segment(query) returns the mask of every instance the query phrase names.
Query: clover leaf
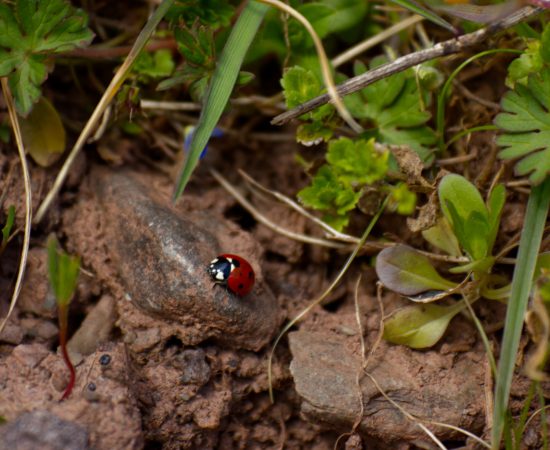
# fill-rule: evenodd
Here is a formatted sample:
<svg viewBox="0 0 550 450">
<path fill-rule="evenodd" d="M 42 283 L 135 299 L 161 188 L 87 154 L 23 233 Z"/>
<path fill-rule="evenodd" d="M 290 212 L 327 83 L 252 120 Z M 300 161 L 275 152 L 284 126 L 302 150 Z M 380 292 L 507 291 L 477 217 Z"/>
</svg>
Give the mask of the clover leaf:
<svg viewBox="0 0 550 450">
<path fill-rule="evenodd" d="M 87 28 L 87 16 L 81 11 L 74 8 L 67 2 L 63 0 L 17 0 L 12 8 L 5 3 L 0 3 L 0 77 L 8 76 L 9 85 L 14 95 L 17 108 L 20 114 L 25 115 L 29 113 L 33 105 L 39 98 L 41 93 L 40 86 L 47 76 L 46 61 L 47 57 L 55 53 L 64 52 L 74 48 L 87 45 L 93 37 L 93 33 Z"/>
</svg>

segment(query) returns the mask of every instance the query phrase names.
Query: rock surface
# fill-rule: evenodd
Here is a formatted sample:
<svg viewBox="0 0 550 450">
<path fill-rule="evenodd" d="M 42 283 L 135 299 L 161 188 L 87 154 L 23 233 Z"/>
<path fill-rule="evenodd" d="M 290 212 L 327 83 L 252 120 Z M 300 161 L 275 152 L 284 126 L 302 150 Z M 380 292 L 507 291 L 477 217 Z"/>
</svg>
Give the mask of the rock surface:
<svg viewBox="0 0 550 450">
<path fill-rule="evenodd" d="M 72 422 L 63 420 L 48 411 L 36 410 L 31 412 L 23 414 L 15 420 L 0 427 L 0 450 L 86 450 L 89 448 L 88 443 L 88 434 L 82 426 Z"/>
<path fill-rule="evenodd" d="M 368 440 L 385 444 L 386 448 L 398 448 L 398 443 L 415 442 L 430 446 L 434 444 L 416 424 L 408 419 L 385 399 L 367 376 L 362 376 L 360 394 L 357 377 L 361 370 L 361 358 L 358 351 L 357 339 L 328 332 L 297 331 L 288 336 L 293 359 L 290 367 L 298 394 L 302 397 L 302 412 L 308 420 L 342 431 L 349 431 L 361 413 L 361 400 L 364 408 L 358 431 Z M 484 364 L 472 358 L 473 353 L 458 354 L 451 364 L 447 356 L 435 351 L 419 352 L 382 342 L 379 349 L 369 364 L 368 371 L 387 395 L 415 417 L 446 423 L 478 433 L 484 426 L 484 393 L 483 388 Z M 429 428 L 442 440 L 457 438 L 457 433 L 448 429 L 428 424 Z"/>
<path fill-rule="evenodd" d="M 95 219 L 90 219 L 87 204 L 79 205 L 65 218 L 76 223 L 75 227 L 90 227 L 90 239 L 100 243 L 109 254 L 104 261 L 92 265 L 98 274 L 111 284 L 119 282 L 123 290 L 118 306 L 121 319 L 120 327 L 129 334 L 142 334 L 142 329 L 132 330 L 132 323 L 143 323 L 143 315 L 133 310 L 124 299 L 137 306 L 164 330 L 157 336 L 162 341 L 166 336 L 175 335 L 186 345 L 195 345 L 207 339 L 212 339 L 226 346 L 257 351 L 269 342 L 280 322 L 280 311 L 275 297 L 264 282 L 259 261 L 263 253 L 251 236 L 223 218 L 204 213 L 186 214 L 172 206 L 167 194 L 149 184 L 146 178 L 138 181 L 139 175 L 93 170 L 91 176 L 91 186 L 102 206 Z M 239 253 L 240 249 L 255 268 L 257 281 L 253 291 L 243 299 L 214 284 L 206 272 L 207 264 L 220 253 Z M 79 253 L 85 255 L 88 244 L 81 242 L 82 232 L 82 228 L 71 242 Z M 130 344 L 138 339 L 139 346 L 155 340 L 154 336 L 131 336 L 126 341 Z M 116 270 L 108 273 L 101 267 L 107 264 Z M 139 320 L 132 320 L 130 314 L 138 314 Z"/>
</svg>

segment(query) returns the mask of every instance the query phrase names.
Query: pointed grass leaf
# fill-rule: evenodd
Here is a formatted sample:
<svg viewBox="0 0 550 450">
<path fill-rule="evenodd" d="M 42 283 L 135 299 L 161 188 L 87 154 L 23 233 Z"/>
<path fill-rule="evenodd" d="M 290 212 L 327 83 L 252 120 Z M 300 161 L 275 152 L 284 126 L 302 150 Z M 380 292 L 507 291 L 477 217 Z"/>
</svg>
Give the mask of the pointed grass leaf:
<svg viewBox="0 0 550 450">
<path fill-rule="evenodd" d="M 431 304 L 414 305 L 398 310 L 384 321 L 384 339 L 395 344 L 404 345 L 417 349 L 430 347 L 436 344 L 443 335 L 447 328 L 451 319 L 465 307 L 465 303 L 459 303 L 449 306 L 442 306 Z"/>
<path fill-rule="evenodd" d="M 62 307 L 68 305 L 72 299 L 77 284 L 80 267 L 80 258 L 58 250 L 58 243 L 56 237 L 52 236 L 48 239 L 48 270 L 52 289 L 56 298 L 57 304 Z"/>
<path fill-rule="evenodd" d="M 45 97 L 41 97 L 27 117 L 20 119 L 20 123 L 25 149 L 37 164 L 43 167 L 48 167 L 57 161 L 65 149 L 66 143 L 66 137 L 65 130 L 56 109 Z"/>
<path fill-rule="evenodd" d="M 183 192 L 198 162 L 199 158 L 220 118 L 227 104 L 229 98 L 237 80 L 245 56 L 269 7 L 254 1 L 250 1 L 246 5 L 234 26 L 221 54 L 209 86 L 204 98 L 203 107 L 195 133 L 178 180 L 174 194 L 174 200 L 178 199 Z"/>
<path fill-rule="evenodd" d="M 503 112 L 496 116 L 495 123 L 503 132 L 497 139 L 497 144 L 504 148 L 499 154 L 499 158 L 506 159 L 521 158 L 516 165 L 516 173 L 521 176 L 530 174 L 530 180 L 532 184 L 540 184 L 546 177 L 550 170 L 550 66 L 545 66 L 540 72 L 529 74 L 527 87 L 517 82 L 515 88 L 504 95 L 502 102 Z"/>
<path fill-rule="evenodd" d="M 506 192 L 504 184 L 497 184 L 492 190 L 489 195 L 487 203 L 489 216 L 489 224 L 490 228 L 488 240 L 488 245 L 489 249 L 492 249 L 499 229 L 502 210 L 504 206 L 506 198 Z"/>
<path fill-rule="evenodd" d="M 427 257 L 419 253 L 409 246 L 398 244 L 398 245 L 382 250 L 376 258 L 376 272 L 378 277 L 383 284 L 390 289 L 400 294 L 409 296 L 414 295 L 430 290 L 447 290 L 456 287 L 456 284 L 449 281 L 439 275 Z"/>
<path fill-rule="evenodd" d="M 392 0 L 392 2 L 415 13 L 444 28 L 453 33 L 457 32 L 456 28 L 454 27 L 447 21 L 434 12 L 421 5 L 421 4 L 413 0 Z"/>
</svg>

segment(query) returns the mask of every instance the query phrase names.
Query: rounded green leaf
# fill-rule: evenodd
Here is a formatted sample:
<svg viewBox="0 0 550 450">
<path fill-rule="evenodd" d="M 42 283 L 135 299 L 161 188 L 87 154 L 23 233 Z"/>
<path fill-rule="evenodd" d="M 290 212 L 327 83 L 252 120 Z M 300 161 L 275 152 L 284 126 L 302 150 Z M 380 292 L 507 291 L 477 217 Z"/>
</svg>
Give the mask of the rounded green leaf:
<svg viewBox="0 0 550 450">
<path fill-rule="evenodd" d="M 427 257 L 419 253 L 409 246 L 403 245 L 397 245 L 393 247 L 387 248 L 380 252 L 376 260 L 376 272 L 381 282 L 390 289 L 402 295 L 415 295 L 430 290 L 447 290 L 456 287 L 456 285 L 440 276 Z"/>
<path fill-rule="evenodd" d="M 384 339 L 395 344 L 406 345 L 412 348 L 426 348 L 435 345 L 444 333 L 451 319 L 466 306 L 464 303 L 459 303 L 449 306 L 441 306 L 433 304 L 429 304 L 415 305 L 401 309 L 387 319 L 384 324 Z"/>
</svg>

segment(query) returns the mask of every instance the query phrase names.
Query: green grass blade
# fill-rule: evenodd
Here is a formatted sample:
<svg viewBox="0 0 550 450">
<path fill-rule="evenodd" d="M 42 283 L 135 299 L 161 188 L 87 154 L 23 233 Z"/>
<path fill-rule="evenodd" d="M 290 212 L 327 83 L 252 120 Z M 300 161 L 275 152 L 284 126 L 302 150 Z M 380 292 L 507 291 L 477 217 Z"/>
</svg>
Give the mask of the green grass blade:
<svg viewBox="0 0 550 450">
<path fill-rule="evenodd" d="M 538 254 L 550 203 L 550 176 L 541 184 L 532 188 L 527 207 L 519 249 L 517 261 L 514 272 L 511 290 L 511 294 L 508 305 L 496 384 L 494 406 L 492 438 L 492 447 L 498 450 L 506 418 L 506 412 L 519 342 L 523 326 L 523 322 L 535 269 Z"/>
<path fill-rule="evenodd" d="M 415 1 L 413 0 L 390 0 L 394 3 L 419 15 L 444 28 L 448 30 L 453 33 L 457 33 L 457 29 L 454 27 L 447 21 L 432 11 L 424 7 Z"/>
<path fill-rule="evenodd" d="M 245 56 L 269 7 L 251 0 L 244 9 L 234 26 L 221 54 L 207 92 L 204 99 L 202 112 L 180 175 L 174 195 L 174 200 L 180 197 L 183 192 L 198 161 L 200 156 L 221 116 L 228 101 L 236 81 Z"/>
</svg>

